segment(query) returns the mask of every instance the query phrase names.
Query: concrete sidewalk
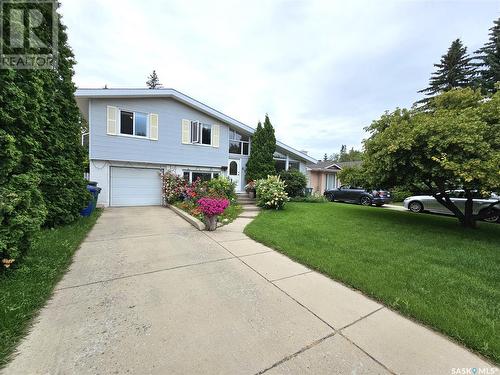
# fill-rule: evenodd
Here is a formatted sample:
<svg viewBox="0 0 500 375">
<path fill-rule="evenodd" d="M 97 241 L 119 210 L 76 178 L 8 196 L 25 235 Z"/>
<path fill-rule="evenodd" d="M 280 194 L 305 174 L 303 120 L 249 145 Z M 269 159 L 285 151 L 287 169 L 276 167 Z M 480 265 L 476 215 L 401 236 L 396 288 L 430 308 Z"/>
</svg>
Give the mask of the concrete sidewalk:
<svg viewBox="0 0 500 375">
<path fill-rule="evenodd" d="M 107 209 L 78 251 L 72 265 L 28 336 L 19 346 L 16 358 L 3 370 L 3 374 L 106 374 L 110 373 L 153 374 L 283 374 L 387 374 L 452 374 L 455 368 L 492 368 L 491 364 L 445 338 L 396 314 L 357 292 L 329 279 L 246 237 L 241 231 L 252 219 L 239 219 L 215 232 L 199 232 L 165 207 Z"/>
</svg>

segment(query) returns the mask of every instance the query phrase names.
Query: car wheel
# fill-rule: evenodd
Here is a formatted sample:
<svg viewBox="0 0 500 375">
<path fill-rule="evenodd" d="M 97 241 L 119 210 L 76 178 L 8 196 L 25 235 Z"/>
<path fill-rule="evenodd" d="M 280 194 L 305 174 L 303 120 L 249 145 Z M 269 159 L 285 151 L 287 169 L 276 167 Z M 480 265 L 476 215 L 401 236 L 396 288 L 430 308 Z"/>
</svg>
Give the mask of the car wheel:
<svg viewBox="0 0 500 375">
<path fill-rule="evenodd" d="M 372 203 L 372 201 L 370 197 L 366 196 L 362 196 L 360 199 L 360 204 L 364 206 L 370 206 Z"/>
<path fill-rule="evenodd" d="M 419 213 L 423 211 L 423 206 L 421 202 L 416 201 L 412 201 L 408 206 L 409 210 L 412 212 Z"/>
<path fill-rule="evenodd" d="M 500 222 L 500 212 L 497 210 L 493 210 L 495 214 L 495 215 L 488 218 L 482 219 L 486 222 L 494 223 L 496 222 Z M 484 213 L 485 210 L 483 210 L 479 213 Z"/>
<path fill-rule="evenodd" d="M 329 194 L 331 195 L 327 195 L 327 199 L 331 202 L 334 202 L 335 199 L 333 195 Z"/>
</svg>

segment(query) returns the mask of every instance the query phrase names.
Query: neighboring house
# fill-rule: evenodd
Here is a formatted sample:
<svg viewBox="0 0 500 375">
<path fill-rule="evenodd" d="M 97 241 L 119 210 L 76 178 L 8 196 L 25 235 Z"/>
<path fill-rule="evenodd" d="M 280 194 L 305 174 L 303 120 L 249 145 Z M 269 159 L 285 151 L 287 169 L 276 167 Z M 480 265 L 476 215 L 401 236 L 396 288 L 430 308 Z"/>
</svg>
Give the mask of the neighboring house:
<svg viewBox="0 0 500 375">
<path fill-rule="evenodd" d="M 244 191 L 246 165 L 251 149 L 251 139 L 254 129 L 184 94 L 172 89 L 77 89 L 76 94 L 77 103 L 89 126 L 89 145 L 90 179 L 97 182 L 102 189 L 98 203 L 107 206 L 161 205 L 161 188 L 160 171 L 172 171 L 190 181 L 200 178 L 206 180 L 224 174 L 236 182 L 236 191 Z M 314 158 L 278 141 L 275 157 L 277 166 L 282 169 L 296 168 L 306 174 L 306 163 L 316 162 Z"/>
<path fill-rule="evenodd" d="M 341 183 L 338 177 L 337 173 L 344 168 L 349 167 L 361 166 L 361 161 L 344 162 L 324 161 L 317 161 L 319 162 L 307 164 L 308 187 L 312 188 L 313 193 L 318 193 L 323 194 L 325 190 L 328 190 L 340 187 Z"/>
</svg>

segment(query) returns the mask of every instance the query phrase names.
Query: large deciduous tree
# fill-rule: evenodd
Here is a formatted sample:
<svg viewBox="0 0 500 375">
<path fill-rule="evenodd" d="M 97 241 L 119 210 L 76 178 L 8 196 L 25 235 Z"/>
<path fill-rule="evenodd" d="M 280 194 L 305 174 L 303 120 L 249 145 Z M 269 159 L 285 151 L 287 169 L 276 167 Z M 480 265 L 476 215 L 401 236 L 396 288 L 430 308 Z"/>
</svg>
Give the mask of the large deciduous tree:
<svg viewBox="0 0 500 375">
<path fill-rule="evenodd" d="M 437 69 L 431 76 L 429 83 L 429 87 L 419 91 L 419 92 L 431 97 L 443 92 L 448 91 L 454 88 L 465 87 L 472 85 L 475 72 L 474 66 L 471 61 L 473 60 L 467 53 L 467 49 L 463 44 L 459 38 L 453 41 L 446 54 L 442 56 L 440 62 L 434 65 Z M 428 103 L 429 97 L 420 101 L 420 103 Z"/>
<path fill-rule="evenodd" d="M 476 57 L 479 61 L 478 65 L 479 69 L 479 83 L 483 90 L 488 93 L 492 93 L 498 89 L 494 85 L 500 81 L 500 18 L 495 20 L 492 28 L 490 28 L 489 41 L 480 49 L 476 52 L 477 56 Z"/>
<path fill-rule="evenodd" d="M 481 96 L 480 92 L 469 88 L 452 90 L 431 99 L 427 111 L 398 109 L 391 113 L 386 113 L 367 128 L 371 135 L 364 143 L 365 155 L 363 167 L 373 186 L 420 186 L 424 184 L 433 197 L 452 212 L 465 227 L 474 227 L 476 221 L 497 214 L 493 204 L 477 214 L 473 213 L 472 195 L 475 190 L 486 191 L 500 187 L 500 96 L 498 92 L 488 99 Z M 464 189 L 467 199 L 463 212 L 450 200 L 448 189 Z"/>
<path fill-rule="evenodd" d="M 267 178 L 267 176 L 276 174 L 275 164 L 274 162 L 273 155 L 276 149 L 276 141 L 274 133 L 274 129 L 267 114 L 263 125 L 259 122 L 257 127 L 252 137 L 250 156 L 246 166 L 246 177 L 247 181 L 254 181 L 260 179 Z"/>
</svg>

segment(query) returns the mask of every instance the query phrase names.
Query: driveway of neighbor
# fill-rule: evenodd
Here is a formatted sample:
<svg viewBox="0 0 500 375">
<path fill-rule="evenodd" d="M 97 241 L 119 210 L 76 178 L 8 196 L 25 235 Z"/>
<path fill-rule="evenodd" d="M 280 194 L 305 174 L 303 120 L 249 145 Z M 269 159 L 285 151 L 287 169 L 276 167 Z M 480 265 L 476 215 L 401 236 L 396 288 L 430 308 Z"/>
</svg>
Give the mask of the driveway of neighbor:
<svg viewBox="0 0 500 375">
<path fill-rule="evenodd" d="M 69 271 L 58 285 L 53 297 L 42 311 L 30 334 L 23 340 L 13 361 L 2 372 L 6 374 L 213 374 L 307 373 L 318 374 L 387 374 L 451 374 L 454 368 L 492 368 L 491 364 L 445 338 L 391 311 L 361 294 L 327 278 L 246 237 L 241 231 L 251 219 L 241 218 L 215 232 L 199 232 L 168 209 L 159 207 L 107 208 L 76 254 Z"/>
</svg>

